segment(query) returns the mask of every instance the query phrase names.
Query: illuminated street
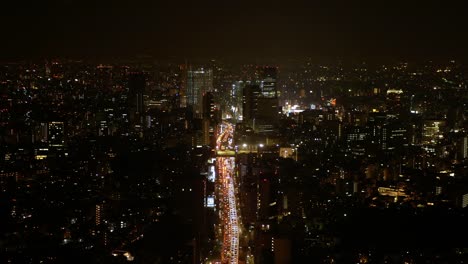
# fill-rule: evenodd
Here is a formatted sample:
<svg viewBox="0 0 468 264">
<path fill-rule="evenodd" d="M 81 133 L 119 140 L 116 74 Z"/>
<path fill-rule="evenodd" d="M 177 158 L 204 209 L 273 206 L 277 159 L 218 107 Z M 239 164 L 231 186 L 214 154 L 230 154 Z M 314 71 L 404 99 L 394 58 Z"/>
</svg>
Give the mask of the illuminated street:
<svg viewBox="0 0 468 264">
<path fill-rule="evenodd" d="M 235 157 L 217 157 L 217 165 L 219 172 L 220 195 L 221 221 L 223 233 L 223 243 L 221 255 L 222 263 L 238 263 L 239 239 L 239 230 L 240 230 L 237 210 L 235 190 Z M 220 125 L 220 132 L 217 138 L 217 149 L 232 149 L 233 147 L 232 143 L 233 133 L 234 130 L 231 124 L 225 122 Z"/>
</svg>

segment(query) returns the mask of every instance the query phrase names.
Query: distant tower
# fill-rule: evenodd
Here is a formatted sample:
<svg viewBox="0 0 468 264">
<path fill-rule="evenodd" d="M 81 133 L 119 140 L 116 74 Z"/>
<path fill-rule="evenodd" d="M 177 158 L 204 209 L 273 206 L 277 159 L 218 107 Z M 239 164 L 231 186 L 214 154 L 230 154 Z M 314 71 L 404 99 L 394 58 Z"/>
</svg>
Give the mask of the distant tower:
<svg viewBox="0 0 468 264">
<path fill-rule="evenodd" d="M 278 98 L 259 97 L 258 100 L 258 105 L 256 117 L 256 122 L 254 130 L 261 133 L 268 133 L 276 131 L 278 127 L 279 123 L 279 117 Z"/>
<path fill-rule="evenodd" d="M 63 147 L 65 142 L 64 137 L 64 123 L 62 122 L 49 122 L 48 127 L 48 137 L 49 146 L 54 147 Z"/>
<path fill-rule="evenodd" d="M 51 73 L 51 70 L 49 62 L 46 60 L 45 63 L 45 75 L 46 77 L 50 77 Z"/>
<path fill-rule="evenodd" d="M 226 110 L 228 111 L 232 114 L 232 118 L 239 121 L 242 120 L 243 114 L 242 112 L 243 108 L 243 90 L 245 86 L 247 83 L 243 81 L 237 81 L 232 84 L 232 87 L 230 93 L 230 99 L 232 108 Z"/>
<path fill-rule="evenodd" d="M 214 148 L 215 144 L 215 128 L 217 124 L 216 115 L 216 108 L 213 94 L 210 92 L 208 92 L 203 95 L 202 119 L 203 141 L 203 145 L 208 145 Z"/>
<path fill-rule="evenodd" d="M 268 66 L 263 68 L 263 70 L 261 74 L 261 83 L 262 97 L 269 98 L 276 98 L 278 97 L 277 86 L 277 68 L 275 67 L 270 67 Z"/>
<path fill-rule="evenodd" d="M 143 97 L 145 89 L 146 83 L 146 77 L 144 73 L 140 72 L 131 72 L 128 76 L 128 100 L 130 108 L 130 120 L 132 120 L 136 123 L 141 123 L 141 120 L 145 111 L 144 104 L 144 99 Z"/>
<path fill-rule="evenodd" d="M 187 106 L 187 61 L 185 64 L 179 65 L 179 69 L 180 75 L 178 91 L 178 107 L 183 108 Z"/>
<path fill-rule="evenodd" d="M 277 129 L 279 122 L 278 96 L 277 83 L 277 68 L 268 66 L 262 69 L 261 76 L 261 94 L 258 100 L 258 112 L 256 118 L 255 132 L 267 133 L 275 131 Z"/>
<path fill-rule="evenodd" d="M 260 93 L 260 87 L 257 85 L 248 85 L 244 87 L 243 92 L 242 105 L 243 111 L 242 109 L 243 117 L 243 123 L 247 126 L 254 128 L 255 124 L 255 118 L 257 114 L 258 104 L 258 100 Z"/>
<path fill-rule="evenodd" d="M 203 100 L 202 115 L 204 119 L 214 120 L 215 116 L 215 108 L 214 97 L 212 92 L 206 92 L 203 96 Z"/>
<path fill-rule="evenodd" d="M 193 70 L 190 68 L 187 72 L 186 92 L 187 100 L 187 107 L 192 107 L 195 114 L 199 116 L 202 115 L 202 98 L 205 93 L 213 90 L 213 75 L 212 70 L 208 69 L 206 70 L 202 68 L 197 70 Z"/>
<path fill-rule="evenodd" d="M 35 126 L 34 135 L 34 142 L 39 142 L 46 143 L 48 140 L 48 123 L 40 123 Z"/>
<path fill-rule="evenodd" d="M 464 159 L 468 158 L 468 136 L 464 136 L 466 137 L 461 138 L 458 143 L 459 149 L 459 154 L 460 159 Z"/>
<path fill-rule="evenodd" d="M 251 127 L 255 132 L 264 133 L 270 133 L 276 131 L 279 123 L 278 95 L 277 88 L 277 67 L 263 67 L 261 74 L 261 82 L 260 86 L 256 85 L 246 85 L 243 91 L 243 123 L 246 125 Z"/>
</svg>

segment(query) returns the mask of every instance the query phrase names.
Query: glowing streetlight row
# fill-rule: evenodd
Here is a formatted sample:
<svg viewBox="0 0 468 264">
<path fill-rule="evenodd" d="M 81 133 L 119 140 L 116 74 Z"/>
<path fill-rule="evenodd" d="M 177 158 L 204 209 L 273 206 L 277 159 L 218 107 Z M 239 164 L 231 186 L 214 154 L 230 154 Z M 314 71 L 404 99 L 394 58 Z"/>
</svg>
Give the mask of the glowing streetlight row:
<svg viewBox="0 0 468 264">
<path fill-rule="evenodd" d="M 239 229 L 237 217 L 237 211 L 235 194 L 234 189 L 234 181 L 233 177 L 234 173 L 234 158 L 218 158 L 218 167 L 220 171 L 220 181 L 222 188 L 222 195 L 223 207 L 222 220 L 225 225 L 224 231 L 222 259 L 228 263 L 233 264 L 238 264 L 239 233 Z M 233 128 L 231 124 L 224 122 L 223 123 L 220 128 L 220 133 L 217 138 L 217 148 L 219 149 L 222 144 L 228 144 L 228 148 L 231 147 L 233 135 Z"/>
</svg>

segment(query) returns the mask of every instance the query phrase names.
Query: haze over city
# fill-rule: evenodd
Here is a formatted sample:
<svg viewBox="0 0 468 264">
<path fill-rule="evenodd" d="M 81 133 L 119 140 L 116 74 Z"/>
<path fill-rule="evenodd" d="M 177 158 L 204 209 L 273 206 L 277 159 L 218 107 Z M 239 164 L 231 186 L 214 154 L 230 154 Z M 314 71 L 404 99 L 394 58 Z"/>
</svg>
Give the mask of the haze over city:
<svg viewBox="0 0 468 264">
<path fill-rule="evenodd" d="M 298 57 L 309 56 L 327 60 L 339 58 L 353 60 L 422 60 L 448 58 L 467 59 L 467 25 L 465 17 L 466 4 L 462 1 L 322 1 L 233 1 L 229 2 L 211 1 L 152 1 L 148 0 L 126 1 L 119 0 L 83 1 L 70 0 L 64 1 L 45 0 L 41 1 L 9 1 L 2 4 L 1 27 L 3 34 L 1 45 L 2 58 L 20 58 L 48 56 L 84 56 L 91 58 L 127 57 L 142 54 L 164 57 L 171 56 L 179 58 L 222 57 L 248 59 L 294 56 Z"/>
</svg>

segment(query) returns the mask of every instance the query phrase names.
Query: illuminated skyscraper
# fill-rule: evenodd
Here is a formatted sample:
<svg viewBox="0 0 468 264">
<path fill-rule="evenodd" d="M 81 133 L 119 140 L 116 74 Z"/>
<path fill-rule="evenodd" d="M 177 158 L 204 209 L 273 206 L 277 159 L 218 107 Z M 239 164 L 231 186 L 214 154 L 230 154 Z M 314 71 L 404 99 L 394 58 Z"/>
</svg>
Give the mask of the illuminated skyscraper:
<svg viewBox="0 0 468 264">
<path fill-rule="evenodd" d="M 186 90 L 187 94 L 187 107 L 191 107 L 196 115 L 201 115 L 203 106 L 202 100 L 204 93 L 212 91 L 213 87 L 213 75 L 212 70 L 208 69 L 207 70 L 200 68 L 201 69 L 195 70 L 188 69 L 187 74 Z"/>
<path fill-rule="evenodd" d="M 186 63 L 179 66 L 179 70 L 181 74 L 181 78 L 179 79 L 179 83 L 177 99 L 178 107 L 179 107 L 183 108 L 187 106 L 187 67 Z"/>
<path fill-rule="evenodd" d="M 262 73 L 261 88 L 262 96 L 266 98 L 276 98 L 278 97 L 277 88 L 277 68 L 275 67 L 264 67 Z"/>
<path fill-rule="evenodd" d="M 212 93 L 210 92 L 206 92 L 203 96 L 203 102 L 202 115 L 204 119 L 213 120 L 215 119 L 215 108 L 214 97 Z"/>
<path fill-rule="evenodd" d="M 49 146 L 54 147 L 63 147 L 64 145 L 64 123 L 62 122 L 49 122 L 48 129 L 48 138 Z"/>
<path fill-rule="evenodd" d="M 277 68 L 273 67 L 264 67 L 262 73 L 260 85 L 246 85 L 243 91 L 243 107 L 242 115 L 244 124 L 254 129 L 254 131 L 262 133 L 268 133 L 273 132 L 277 129 L 279 121 L 278 96 L 276 81 L 277 75 Z"/>
<path fill-rule="evenodd" d="M 228 110 L 234 120 L 241 120 L 242 114 L 242 95 L 243 89 L 245 86 L 245 82 L 241 81 L 238 81 L 233 84 L 230 92 L 230 96 L 231 108 L 229 109 Z"/>
<path fill-rule="evenodd" d="M 203 95 L 202 120 L 203 141 L 203 145 L 209 145 L 213 147 L 215 146 L 215 127 L 217 123 L 216 120 L 216 109 L 212 92 L 208 92 Z"/>
<path fill-rule="evenodd" d="M 436 144 L 437 140 L 443 131 L 443 130 L 446 125 L 446 121 L 444 120 L 426 120 L 423 125 L 423 133 L 422 137 L 423 141 L 422 143 L 426 145 L 432 145 Z"/>
<path fill-rule="evenodd" d="M 255 125 L 254 130 L 258 132 L 265 132 L 267 133 L 275 131 L 278 126 L 279 120 L 278 100 L 277 79 L 277 68 L 268 66 L 262 69 L 261 78 L 261 93 L 258 99 L 258 106 Z"/>
</svg>

